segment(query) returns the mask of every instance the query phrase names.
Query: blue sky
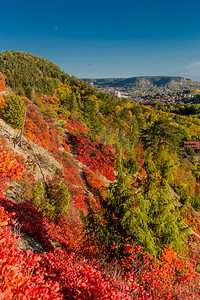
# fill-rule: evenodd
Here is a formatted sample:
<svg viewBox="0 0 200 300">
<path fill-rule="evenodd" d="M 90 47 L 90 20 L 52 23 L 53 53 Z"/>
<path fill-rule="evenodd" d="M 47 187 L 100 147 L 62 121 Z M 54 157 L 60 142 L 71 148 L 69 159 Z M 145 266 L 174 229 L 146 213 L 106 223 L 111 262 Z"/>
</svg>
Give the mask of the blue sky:
<svg viewBox="0 0 200 300">
<path fill-rule="evenodd" d="M 54 0 L 37 0 L 33 1 L 23 0 L 11 0 L 1 4 L 0 31 L 0 52 L 7 50 L 14 50 L 28 52 L 52 61 L 66 72 L 79 78 L 88 77 L 94 78 L 109 77 L 126 77 L 150 75 L 162 75 L 181 76 L 195 80 L 200 82 L 200 0 L 194 0 L 136 0 L 100 0 Z"/>
</svg>

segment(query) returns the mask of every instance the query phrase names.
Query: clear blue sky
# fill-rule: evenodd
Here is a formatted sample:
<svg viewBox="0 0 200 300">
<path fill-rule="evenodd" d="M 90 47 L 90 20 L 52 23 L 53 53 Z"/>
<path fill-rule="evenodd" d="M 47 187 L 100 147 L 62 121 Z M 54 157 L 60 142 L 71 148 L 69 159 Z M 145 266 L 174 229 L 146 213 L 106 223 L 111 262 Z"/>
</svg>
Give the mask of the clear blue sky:
<svg viewBox="0 0 200 300">
<path fill-rule="evenodd" d="M 3 2 L 1 6 L 0 29 L 0 53 L 4 50 L 14 50 L 28 52 L 52 61 L 63 70 L 71 75 L 94 78 L 109 77 L 128 77 L 144 75 L 176 75 L 200 81 L 200 0 L 194 0 L 92 0 L 44 0 L 27 1 L 23 0 L 11 0 Z"/>
</svg>

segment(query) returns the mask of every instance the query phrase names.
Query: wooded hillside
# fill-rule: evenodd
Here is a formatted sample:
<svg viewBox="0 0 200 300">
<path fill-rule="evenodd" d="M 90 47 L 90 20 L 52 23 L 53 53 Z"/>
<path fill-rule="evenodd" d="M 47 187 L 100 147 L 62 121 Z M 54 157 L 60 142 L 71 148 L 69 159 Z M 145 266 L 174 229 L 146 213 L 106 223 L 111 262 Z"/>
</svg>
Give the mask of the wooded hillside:
<svg viewBox="0 0 200 300">
<path fill-rule="evenodd" d="M 184 148 L 184 141 L 188 139 L 200 139 L 200 120 L 198 115 L 189 116 L 181 115 L 163 108 L 153 109 L 100 92 L 84 82 L 61 71 L 57 66 L 50 62 L 27 53 L 6 51 L 0 55 L 0 228 L 1 257 L 0 262 L 0 299 L 161 299 L 197 299 L 200 295 L 199 285 L 200 205 L 200 165 L 193 159 L 197 153 L 191 153 L 191 149 Z"/>
</svg>

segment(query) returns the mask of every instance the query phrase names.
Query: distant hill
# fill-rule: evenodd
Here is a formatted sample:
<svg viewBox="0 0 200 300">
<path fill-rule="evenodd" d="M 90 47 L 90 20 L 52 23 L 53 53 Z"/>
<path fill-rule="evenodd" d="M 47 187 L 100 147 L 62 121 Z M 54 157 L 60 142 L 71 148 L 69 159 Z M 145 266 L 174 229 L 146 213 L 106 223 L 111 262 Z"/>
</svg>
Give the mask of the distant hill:
<svg viewBox="0 0 200 300">
<path fill-rule="evenodd" d="M 23 92 L 28 93 L 33 87 L 38 92 L 44 93 L 46 87 L 46 90 L 51 91 L 57 84 L 57 80 L 64 81 L 67 76 L 65 73 L 60 70 L 60 68 L 53 63 L 49 61 L 31 54 L 26 53 L 18 51 L 6 51 L 0 54 L 0 70 L 6 77 L 6 85 L 10 87 L 14 91 L 21 93 Z"/>
<path fill-rule="evenodd" d="M 49 95 L 52 94 L 55 88 L 59 87 L 61 82 L 65 84 L 66 83 L 71 86 L 77 86 L 81 84 L 86 89 L 90 89 L 91 91 L 91 86 L 81 80 L 81 81 L 74 77 L 69 75 L 64 72 L 56 65 L 48 60 L 46 60 L 35 55 L 19 51 L 6 51 L 0 54 L 0 70 L 6 77 L 5 82 L 7 87 L 9 87 L 18 94 L 23 95 L 23 94 L 29 97 L 33 90 L 40 94 L 45 94 Z"/>
<path fill-rule="evenodd" d="M 198 89 L 200 88 L 200 84 L 199 82 L 195 82 L 189 79 L 181 78 L 183 77 L 160 76 L 140 76 L 142 77 L 122 78 L 113 78 L 91 79 L 82 79 L 89 83 L 93 83 L 96 87 L 101 88 L 112 87 L 120 89 L 125 89 L 131 91 L 137 90 L 144 91 L 164 92 L 171 91 L 176 91 L 190 89 Z"/>
</svg>

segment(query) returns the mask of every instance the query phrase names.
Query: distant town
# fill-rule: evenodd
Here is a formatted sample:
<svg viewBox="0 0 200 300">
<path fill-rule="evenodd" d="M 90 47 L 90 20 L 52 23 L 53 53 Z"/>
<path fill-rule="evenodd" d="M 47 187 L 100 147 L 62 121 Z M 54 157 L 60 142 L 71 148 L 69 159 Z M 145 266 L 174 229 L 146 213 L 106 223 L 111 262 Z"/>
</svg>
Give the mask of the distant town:
<svg viewBox="0 0 200 300">
<path fill-rule="evenodd" d="M 97 88 L 102 91 L 116 96 L 120 98 L 126 98 L 139 103 L 143 104 L 151 102 L 161 102 L 167 104 L 173 103 L 190 102 L 195 96 L 194 97 L 194 92 L 188 91 L 177 91 L 179 92 L 172 91 L 164 93 L 155 93 L 142 90 L 138 90 L 132 91 L 124 89 L 120 89 L 112 87 L 106 87 L 102 88 Z M 93 88 L 94 87 L 96 86 L 92 84 Z"/>
<path fill-rule="evenodd" d="M 200 94 L 200 82 L 195 82 L 189 79 L 181 77 L 165 76 L 138 76 L 140 77 L 122 78 L 112 78 L 90 79 L 85 78 L 84 81 L 90 83 L 93 87 L 98 89 L 103 92 L 111 94 L 123 99 L 123 98 L 127 98 L 133 101 L 143 104 L 151 102 L 160 102 L 164 103 L 169 104 L 169 103 L 192 102 L 194 97 Z"/>
</svg>

